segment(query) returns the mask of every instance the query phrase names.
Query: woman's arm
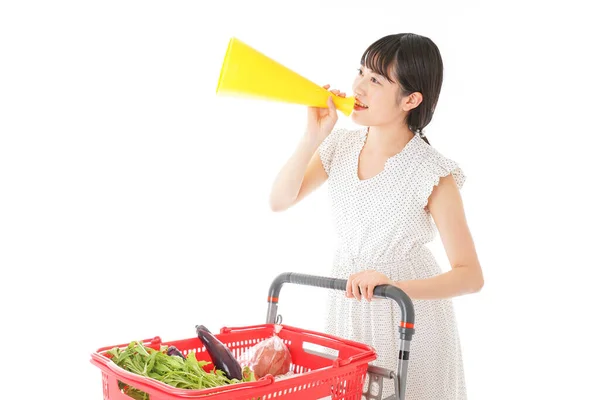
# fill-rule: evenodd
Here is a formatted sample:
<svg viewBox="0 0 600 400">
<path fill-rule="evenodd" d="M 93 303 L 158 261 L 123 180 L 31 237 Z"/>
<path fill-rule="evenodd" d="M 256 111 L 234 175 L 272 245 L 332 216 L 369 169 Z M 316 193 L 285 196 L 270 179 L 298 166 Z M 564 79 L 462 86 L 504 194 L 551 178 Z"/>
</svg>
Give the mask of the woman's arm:
<svg viewBox="0 0 600 400">
<path fill-rule="evenodd" d="M 289 208 L 301 200 L 321 185 L 327 180 L 328 176 L 322 164 L 318 149 L 320 143 L 310 138 L 310 135 L 304 135 L 293 154 L 283 167 L 277 176 L 273 184 L 270 196 L 270 206 L 273 211 L 283 211 Z"/>
<path fill-rule="evenodd" d="M 354 297 L 359 300 L 364 296 L 369 301 L 373 298 L 373 287 L 384 284 L 392 284 L 400 288 L 413 300 L 430 300 L 454 297 L 477 292 L 482 288 L 484 283 L 482 271 L 471 235 L 467 225 L 462 201 L 458 187 L 452 175 L 440 178 L 439 185 L 434 187 L 428 203 L 428 208 L 435 222 L 452 268 L 450 271 L 427 279 L 411 280 L 395 282 L 383 274 L 373 270 L 367 270 L 351 275 L 348 280 L 346 297 Z"/>
<path fill-rule="evenodd" d="M 333 99 L 330 95 L 327 101 L 327 107 L 308 107 L 306 131 L 291 158 L 285 164 L 274 181 L 270 197 L 270 206 L 273 211 L 283 211 L 294 205 L 320 186 L 328 177 L 327 172 L 320 159 L 319 148 L 331 133 L 338 118 Z M 334 95 L 345 97 L 345 93 L 342 93 L 338 90 L 331 90 Z M 330 85 L 324 85 L 324 89 L 328 90 Z"/>
<path fill-rule="evenodd" d="M 459 190 L 453 177 L 451 174 L 440 179 L 439 185 L 434 187 L 428 203 L 428 209 L 437 227 L 449 261 L 452 268 L 450 271 L 428 279 L 395 282 L 394 284 L 403 290 L 413 299 L 437 299 L 454 297 L 477 292 L 483 287 L 484 281 L 481 267 L 476 252 L 473 240 L 467 224 L 463 204 Z"/>
</svg>

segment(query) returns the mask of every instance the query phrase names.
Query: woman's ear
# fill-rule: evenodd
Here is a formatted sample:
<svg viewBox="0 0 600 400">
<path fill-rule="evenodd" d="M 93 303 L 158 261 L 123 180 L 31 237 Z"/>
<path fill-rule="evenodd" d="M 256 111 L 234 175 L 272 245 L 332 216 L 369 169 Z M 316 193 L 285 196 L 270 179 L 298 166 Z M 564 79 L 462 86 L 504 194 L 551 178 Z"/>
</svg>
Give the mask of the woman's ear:
<svg viewBox="0 0 600 400">
<path fill-rule="evenodd" d="M 401 104 L 403 111 L 407 112 L 419 106 L 423 100 L 423 95 L 419 92 L 414 92 L 409 95 L 402 98 L 401 103 Z"/>
</svg>

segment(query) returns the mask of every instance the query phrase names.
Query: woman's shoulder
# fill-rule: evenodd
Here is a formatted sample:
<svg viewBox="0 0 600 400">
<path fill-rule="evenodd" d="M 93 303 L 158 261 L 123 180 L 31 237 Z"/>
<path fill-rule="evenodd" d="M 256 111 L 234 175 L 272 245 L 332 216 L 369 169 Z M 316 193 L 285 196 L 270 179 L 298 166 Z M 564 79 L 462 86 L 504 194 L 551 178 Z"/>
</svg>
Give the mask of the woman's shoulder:
<svg viewBox="0 0 600 400">
<path fill-rule="evenodd" d="M 330 135 L 336 136 L 341 140 L 348 138 L 355 137 L 360 137 L 366 134 L 366 128 L 358 127 L 360 128 L 352 127 L 336 127 Z"/>
<path fill-rule="evenodd" d="M 464 183 L 466 176 L 460 164 L 453 158 L 434 147 L 429 145 L 423 141 L 424 144 L 422 153 L 423 155 L 422 164 L 424 168 L 436 181 L 441 177 L 451 174 L 453 175 L 460 189 Z"/>
<path fill-rule="evenodd" d="M 347 146 L 349 142 L 353 139 L 358 138 L 363 134 L 361 129 L 342 127 L 338 127 L 333 129 L 331 133 L 325 138 L 321 146 L 324 148 L 328 148 L 332 150 L 340 146 Z"/>
<path fill-rule="evenodd" d="M 450 162 L 456 162 L 453 158 L 435 147 L 426 143 L 423 139 L 420 139 L 420 148 L 422 156 L 423 162 L 429 166 L 442 165 L 446 164 Z"/>
<path fill-rule="evenodd" d="M 342 156 L 347 153 L 351 144 L 352 135 L 357 135 L 359 134 L 357 130 L 340 127 L 334 129 L 323 141 L 320 145 L 318 150 L 325 170 L 329 175 L 331 166 L 335 159 L 339 159 L 340 155 Z"/>
</svg>

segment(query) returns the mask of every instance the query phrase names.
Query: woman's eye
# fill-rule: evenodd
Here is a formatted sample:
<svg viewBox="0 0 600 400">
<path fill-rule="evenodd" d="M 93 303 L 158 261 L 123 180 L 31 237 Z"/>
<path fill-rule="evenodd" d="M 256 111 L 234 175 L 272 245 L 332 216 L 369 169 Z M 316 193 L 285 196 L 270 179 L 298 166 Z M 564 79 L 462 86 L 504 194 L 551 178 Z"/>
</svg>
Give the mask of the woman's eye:
<svg viewBox="0 0 600 400">
<path fill-rule="evenodd" d="M 359 68 L 358 70 L 357 68 L 358 74 L 362 76 L 363 74 L 362 69 Z"/>
<path fill-rule="evenodd" d="M 379 83 L 379 81 L 375 78 L 371 78 L 371 81 L 375 83 Z"/>
</svg>

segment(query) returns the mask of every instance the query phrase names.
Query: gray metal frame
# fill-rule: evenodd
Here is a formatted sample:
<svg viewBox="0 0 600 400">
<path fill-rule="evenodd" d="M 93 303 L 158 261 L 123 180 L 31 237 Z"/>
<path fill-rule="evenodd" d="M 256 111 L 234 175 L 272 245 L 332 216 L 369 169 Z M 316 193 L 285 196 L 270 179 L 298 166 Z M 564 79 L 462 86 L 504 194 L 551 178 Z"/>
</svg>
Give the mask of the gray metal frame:
<svg viewBox="0 0 600 400">
<path fill-rule="evenodd" d="M 366 400 L 381 400 L 384 381 L 392 380 L 395 388 L 395 394 L 384 400 L 405 400 L 405 396 L 410 345 L 414 332 L 414 307 L 411 299 L 400 289 L 392 285 L 381 285 L 374 288 L 374 297 L 394 300 L 400 308 L 402 319 L 399 324 L 400 338 L 400 349 L 397 370 L 393 371 L 369 365 L 367 378 L 368 380 L 367 391 L 362 394 Z M 278 322 L 281 317 L 277 314 L 279 294 L 284 283 L 289 283 L 344 291 L 346 290 L 347 280 L 301 274 L 288 272 L 279 275 L 273 282 L 269 291 L 267 316 L 266 323 L 270 324 Z M 377 394 L 373 394 L 372 390 L 376 383 L 378 387 Z M 312 352 L 324 357 L 332 358 L 332 356 L 316 352 Z"/>
</svg>

